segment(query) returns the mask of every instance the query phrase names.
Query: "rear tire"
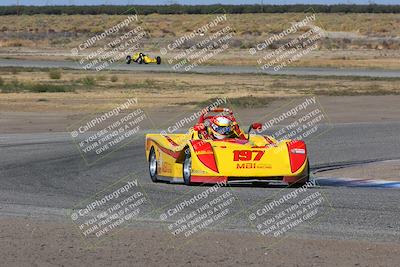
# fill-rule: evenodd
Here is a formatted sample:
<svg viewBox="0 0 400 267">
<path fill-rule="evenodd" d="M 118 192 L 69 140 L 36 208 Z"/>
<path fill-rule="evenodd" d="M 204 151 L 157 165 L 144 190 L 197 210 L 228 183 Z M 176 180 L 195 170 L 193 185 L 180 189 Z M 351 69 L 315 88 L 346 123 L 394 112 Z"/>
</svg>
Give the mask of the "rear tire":
<svg viewBox="0 0 400 267">
<path fill-rule="evenodd" d="M 192 185 L 191 180 L 191 154 L 189 150 L 185 151 L 185 157 L 184 159 L 182 171 L 183 171 L 183 178 L 185 185 Z"/>
<path fill-rule="evenodd" d="M 156 61 L 158 65 L 161 64 L 161 58 L 162 57 L 158 56 L 156 57 Z"/>
<path fill-rule="evenodd" d="M 157 161 L 154 147 L 152 147 L 149 154 L 149 169 L 150 177 L 153 182 L 158 182 L 157 173 Z"/>
<path fill-rule="evenodd" d="M 130 64 L 132 59 L 131 56 L 127 55 L 129 56 L 126 56 L 126 64 Z"/>
</svg>

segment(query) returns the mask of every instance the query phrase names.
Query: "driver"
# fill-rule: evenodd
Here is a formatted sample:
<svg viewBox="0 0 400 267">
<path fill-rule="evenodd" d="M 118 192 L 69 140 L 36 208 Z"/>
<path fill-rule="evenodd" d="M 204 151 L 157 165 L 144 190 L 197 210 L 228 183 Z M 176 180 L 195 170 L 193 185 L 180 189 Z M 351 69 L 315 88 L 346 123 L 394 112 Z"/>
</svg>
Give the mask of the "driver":
<svg viewBox="0 0 400 267">
<path fill-rule="evenodd" d="M 145 56 L 146 55 L 140 52 L 136 53 L 133 57 L 133 60 L 136 62 L 143 61 Z"/>
<path fill-rule="evenodd" d="M 210 125 L 208 128 L 208 131 L 211 136 L 216 139 L 234 138 L 236 135 L 234 131 L 234 125 L 232 121 L 228 118 L 224 116 L 216 116 L 211 120 Z"/>
</svg>

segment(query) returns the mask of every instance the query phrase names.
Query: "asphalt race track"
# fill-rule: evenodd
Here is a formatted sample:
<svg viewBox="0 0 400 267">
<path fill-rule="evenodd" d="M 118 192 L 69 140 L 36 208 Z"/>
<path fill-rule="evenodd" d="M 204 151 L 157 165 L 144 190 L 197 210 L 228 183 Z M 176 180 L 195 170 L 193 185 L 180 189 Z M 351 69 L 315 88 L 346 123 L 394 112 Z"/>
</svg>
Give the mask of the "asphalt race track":
<svg viewBox="0 0 400 267">
<path fill-rule="evenodd" d="M 199 66 L 189 71 L 195 73 L 204 73 L 241 74 L 259 74 L 257 73 L 284 75 L 319 76 L 345 76 L 368 77 L 385 77 L 387 78 L 400 77 L 400 72 L 395 70 L 365 69 L 354 69 L 322 68 L 317 68 L 289 67 L 278 71 L 270 70 L 262 70 L 258 68 L 250 66 Z M 84 69 L 78 62 L 70 61 L 42 61 L 11 59 L 0 59 L 0 67 L 27 67 L 50 68 Z M 184 72 L 184 69 L 173 70 L 171 65 L 165 64 L 158 65 L 132 64 L 128 65 L 124 64 L 119 64 L 113 65 L 108 69 L 114 70 L 129 71 L 143 71 L 166 72 Z"/>
<path fill-rule="evenodd" d="M 0 134 L 1 161 L 0 166 L 0 215 L 27 215 L 35 217 L 67 217 L 67 211 L 89 196 L 98 192 L 121 177 L 132 174 L 143 188 L 154 206 L 159 207 L 189 192 L 193 194 L 204 191 L 208 186 L 187 187 L 180 184 L 152 183 L 148 175 L 147 164 L 144 154 L 144 141 L 143 134 L 128 145 L 90 166 L 85 164 L 68 133 L 37 133 L 33 134 Z M 381 241 L 399 241 L 400 217 L 400 195 L 398 189 L 380 188 L 365 188 L 325 185 L 313 189 L 322 193 L 327 201 L 323 202 L 325 213 L 319 220 L 308 227 L 300 227 L 293 230 L 293 235 L 304 235 L 316 238 L 330 238 Z M 332 129 L 324 134 L 308 142 L 311 166 L 313 172 L 324 167 L 400 158 L 400 145 L 398 134 L 400 130 L 400 123 L 361 123 L 359 124 L 334 124 Z M 280 185 L 249 185 L 223 187 L 221 190 L 231 190 L 241 201 L 241 206 L 234 204 L 235 218 L 215 227 L 239 231 L 252 231 L 256 230 L 248 222 L 247 210 L 262 199 L 274 199 L 277 193 L 288 193 L 293 190 Z M 160 215 L 162 211 L 149 209 L 135 220 L 137 224 L 161 226 Z"/>
</svg>

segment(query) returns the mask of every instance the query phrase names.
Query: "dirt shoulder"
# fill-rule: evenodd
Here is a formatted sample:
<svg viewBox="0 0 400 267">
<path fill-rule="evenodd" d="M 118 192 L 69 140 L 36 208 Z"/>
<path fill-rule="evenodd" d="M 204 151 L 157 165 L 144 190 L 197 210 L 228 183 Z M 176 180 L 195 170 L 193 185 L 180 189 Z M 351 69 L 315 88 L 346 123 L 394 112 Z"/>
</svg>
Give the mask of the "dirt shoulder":
<svg viewBox="0 0 400 267">
<path fill-rule="evenodd" d="M 134 94 L 115 93 L 107 99 L 107 95 L 85 93 L 83 95 L 71 93 L 51 93 L 47 94 L 8 94 L 0 100 L 0 104 L 4 109 L 0 108 L 0 133 L 24 133 L 47 132 L 67 132 L 67 127 L 79 121 L 83 117 L 96 112 L 112 110 L 117 105 L 125 102 L 127 98 L 135 97 Z M 388 96 L 316 96 L 328 119 L 328 123 L 356 123 L 397 122 L 400 117 L 400 95 Z M 171 114 L 175 117 L 184 117 L 200 109 L 194 105 L 169 105 L 173 101 L 179 102 L 181 96 L 165 98 L 160 94 L 148 95 L 138 95 L 140 101 L 146 101 L 140 107 L 149 115 L 154 125 L 171 119 Z M 241 107 L 232 107 L 240 120 L 241 124 L 247 125 L 279 111 L 289 102 L 297 98 L 277 98 L 266 103 L 264 107 L 251 108 Z M 150 102 L 157 103 L 159 100 L 160 106 L 154 106 Z M 48 101 L 37 101 L 41 98 L 48 99 Z M 208 97 L 197 93 L 199 97 Z M 66 110 L 70 106 L 70 111 Z"/>
<path fill-rule="evenodd" d="M 257 235 L 250 233 L 228 232 L 207 232 L 195 240 L 182 247 L 171 247 L 171 233 L 155 228 L 128 227 L 110 237 L 95 247 L 91 248 L 85 247 L 81 237 L 77 231 L 72 225 L 64 221 L 52 221 L 23 217 L 0 217 L 0 226 L 2 239 L 0 253 L 4 266 L 86 266 L 90 265 L 99 266 L 109 265 L 116 266 L 185 266 L 189 265 L 198 266 L 231 266 L 235 265 L 272 266 L 396 266 L 400 259 L 400 244 L 337 240 L 317 240 L 297 238 L 286 238 L 271 248 L 268 244 L 275 240 L 271 238 L 261 238 Z"/>
<path fill-rule="evenodd" d="M 138 99 L 134 108 L 143 108 L 155 123 L 181 114 L 185 116 L 204 107 L 217 99 L 226 98 L 228 106 L 232 108 L 240 119 L 241 124 L 248 124 L 272 114 L 291 102 L 295 104 L 305 98 L 315 96 L 331 123 L 386 122 L 398 121 L 400 114 L 400 91 L 397 85 L 398 79 L 350 77 L 309 77 L 253 75 L 184 74 L 132 72 L 84 72 L 77 70 L 47 70 L 12 68 L 0 68 L 0 133 L 11 133 L 65 131 L 68 126 L 89 114 L 111 110 L 132 98 Z"/>
</svg>

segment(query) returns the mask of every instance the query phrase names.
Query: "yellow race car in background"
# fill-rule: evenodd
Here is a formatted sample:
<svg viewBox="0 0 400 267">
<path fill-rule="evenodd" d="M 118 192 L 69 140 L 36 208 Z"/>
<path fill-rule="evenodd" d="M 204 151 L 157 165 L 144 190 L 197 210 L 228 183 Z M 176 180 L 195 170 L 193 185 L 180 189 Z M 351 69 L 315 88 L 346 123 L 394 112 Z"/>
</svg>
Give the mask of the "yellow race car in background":
<svg viewBox="0 0 400 267">
<path fill-rule="evenodd" d="M 147 134 L 145 143 L 146 157 L 148 161 L 150 176 L 153 182 L 161 180 L 172 182 L 183 182 L 188 185 L 195 183 L 217 183 L 233 181 L 281 180 L 291 185 L 303 185 L 309 181 L 309 166 L 305 141 L 295 140 L 288 140 L 278 141 L 269 136 L 250 134 L 251 130 L 261 129 L 261 124 L 253 123 L 249 128 L 248 134 L 244 133 L 238 125 L 231 110 L 224 108 L 217 108 L 203 112 L 197 124 L 186 133 L 180 134 Z M 207 132 L 207 122 L 213 118 L 211 114 L 215 112 L 228 114 L 229 118 L 234 122 L 234 129 L 237 135 L 235 138 L 219 139 L 210 139 Z"/>
<path fill-rule="evenodd" d="M 139 64 L 148 64 L 152 63 L 161 64 L 161 60 L 160 56 L 155 57 L 157 58 L 152 58 L 140 52 L 138 52 L 130 56 L 131 55 L 126 56 L 126 63 L 129 64 L 133 61 Z"/>
</svg>

